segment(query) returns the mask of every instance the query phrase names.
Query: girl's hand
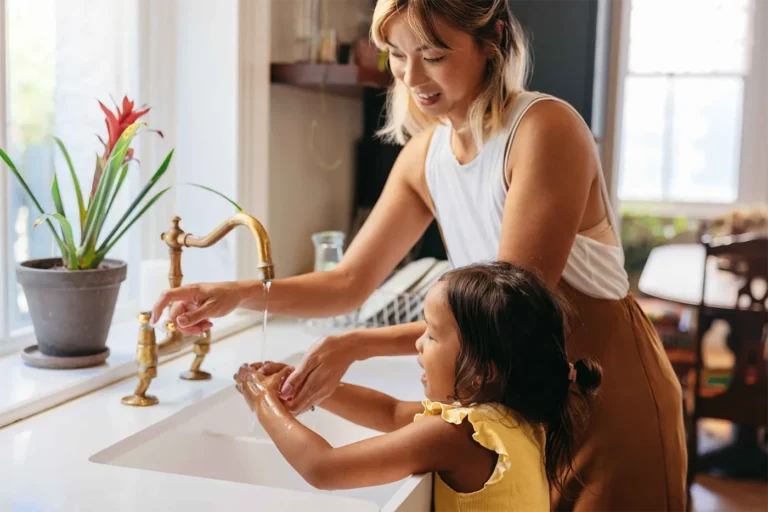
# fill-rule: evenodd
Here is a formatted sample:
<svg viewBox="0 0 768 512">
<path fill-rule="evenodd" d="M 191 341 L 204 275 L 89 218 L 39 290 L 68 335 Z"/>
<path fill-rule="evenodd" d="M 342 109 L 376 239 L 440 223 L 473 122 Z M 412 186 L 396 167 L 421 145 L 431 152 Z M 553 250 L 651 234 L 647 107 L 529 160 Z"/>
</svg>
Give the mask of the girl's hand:
<svg viewBox="0 0 768 512">
<path fill-rule="evenodd" d="M 320 403 L 333 394 L 347 370 L 354 360 L 353 352 L 347 348 L 347 342 L 341 342 L 341 338 L 327 337 L 316 344 L 307 352 L 299 365 L 294 372 L 290 374 L 281 388 L 280 397 L 289 411 L 294 415 L 299 414 Z"/>
<path fill-rule="evenodd" d="M 259 405 L 268 394 L 277 399 L 280 388 L 290 373 L 294 370 L 293 367 L 278 363 L 272 363 L 270 362 L 263 365 L 260 362 L 252 365 L 245 364 L 241 366 L 237 374 L 233 375 L 238 391 L 243 395 L 251 410 L 256 411 Z"/>
</svg>

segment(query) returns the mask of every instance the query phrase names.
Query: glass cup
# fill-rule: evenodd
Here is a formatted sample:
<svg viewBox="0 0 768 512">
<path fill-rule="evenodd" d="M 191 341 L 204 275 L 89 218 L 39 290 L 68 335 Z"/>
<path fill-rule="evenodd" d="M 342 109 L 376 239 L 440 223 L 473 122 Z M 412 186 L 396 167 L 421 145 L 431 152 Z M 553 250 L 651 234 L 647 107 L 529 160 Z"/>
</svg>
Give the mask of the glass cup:
<svg viewBox="0 0 768 512">
<path fill-rule="evenodd" d="M 345 236 L 343 232 L 339 231 L 324 231 L 312 235 L 312 239 L 315 249 L 315 258 L 314 271 L 323 271 L 332 270 L 341 260 L 343 256 L 343 248 Z"/>
</svg>

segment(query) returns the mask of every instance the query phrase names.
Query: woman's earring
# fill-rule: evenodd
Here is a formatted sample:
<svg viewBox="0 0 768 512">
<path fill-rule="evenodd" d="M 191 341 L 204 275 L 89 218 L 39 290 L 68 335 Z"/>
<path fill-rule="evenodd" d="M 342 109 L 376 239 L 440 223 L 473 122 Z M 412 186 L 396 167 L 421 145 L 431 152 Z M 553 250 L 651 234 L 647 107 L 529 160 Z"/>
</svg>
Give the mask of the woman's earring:
<svg viewBox="0 0 768 512">
<path fill-rule="evenodd" d="M 387 57 L 386 62 L 386 68 L 388 73 L 390 74 L 392 73 L 390 59 L 391 58 Z"/>
</svg>

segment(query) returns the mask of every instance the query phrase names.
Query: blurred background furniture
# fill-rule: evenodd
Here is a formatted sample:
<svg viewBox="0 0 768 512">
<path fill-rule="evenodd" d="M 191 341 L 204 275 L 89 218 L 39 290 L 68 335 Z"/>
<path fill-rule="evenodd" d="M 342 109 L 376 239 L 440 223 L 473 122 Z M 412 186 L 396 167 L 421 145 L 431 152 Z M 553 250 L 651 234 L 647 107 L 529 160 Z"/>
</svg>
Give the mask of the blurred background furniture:
<svg viewBox="0 0 768 512">
<path fill-rule="evenodd" d="M 664 315 L 657 314 L 655 323 L 662 337 L 674 329 L 683 338 L 687 336 L 686 349 L 665 348 L 684 387 L 689 453 L 689 487 L 698 472 L 713 472 L 733 477 L 766 479 L 768 475 L 768 457 L 758 442 L 759 432 L 768 423 L 768 385 L 765 353 L 768 268 L 768 237 L 756 233 L 731 236 L 702 235 L 700 243 L 667 245 L 653 248 L 637 285 L 642 293 L 676 306 L 655 305 L 657 311 L 672 311 L 667 320 L 668 327 L 665 332 Z M 731 421 L 734 426 L 733 441 L 724 448 L 699 454 L 698 419 L 713 418 Z M 645 306 L 653 319 L 654 303 L 645 298 Z M 696 313 L 694 318 L 681 324 L 680 320 L 692 311 Z M 727 344 L 718 350 L 717 338 L 725 338 Z M 723 321 L 727 326 L 727 336 L 713 331 L 723 332 Z M 684 312 L 675 316 L 674 311 Z"/>
<path fill-rule="evenodd" d="M 702 239 L 706 262 L 715 261 L 716 269 L 705 263 L 703 270 L 702 297 L 698 307 L 698 324 L 696 340 L 695 379 L 692 387 L 691 420 L 693 430 L 689 436 L 689 482 L 700 471 L 719 470 L 733 477 L 768 479 L 768 457 L 758 446 L 758 429 L 768 424 L 768 381 L 766 367 L 766 327 L 768 323 L 768 238 L 754 233 L 733 236 L 713 237 L 705 234 Z M 726 344 L 736 358 L 728 380 L 722 387 L 708 385 L 706 368 L 703 355 L 704 335 L 718 319 L 725 321 L 730 328 Z M 700 456 L 698 452 L 698 437 L 693 435 L 699 418 L 713 418 L 726 420 L 738 425 L 734 443 L 724 449 Z M 727 304 L 709 303 L 706 299 L 709 272 L 727 272 L 737 281 L 736 297 L 730 296 Z"/>
</svg>

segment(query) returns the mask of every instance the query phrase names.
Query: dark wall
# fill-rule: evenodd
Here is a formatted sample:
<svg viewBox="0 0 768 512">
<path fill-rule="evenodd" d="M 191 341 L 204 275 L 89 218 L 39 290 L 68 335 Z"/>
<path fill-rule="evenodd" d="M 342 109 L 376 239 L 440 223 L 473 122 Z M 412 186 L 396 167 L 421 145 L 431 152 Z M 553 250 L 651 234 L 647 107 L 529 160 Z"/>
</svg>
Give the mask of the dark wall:
<svg viewBox="0 0 768 512">
<path fill-rule="evenodd" d="M 363 125 L 363 136 L 357 147 L 357 164 L 355 190 L 355 209 L 372 208 L 379 197 L 388 176 L 402 148 L 396 145 L 384 144 L 375 138 L 375 133 L 383 125 L 386 99 L 386 92 L 367 88 L 364 92 Z M 428 228 L 422 239 L 412 252 L 411 257 L 415 258 L 430 257 L 441 259 L 446 259 L 446 253 L 436 222 L 433 222 Z"/>
<path fill-rule="evenodd" d="M 584 118 L 588 125 L 592 126 L 592 116 L 597 26 L 597 0 L 508 0 L 509 7 L 528 33 L 533 56 L 533 73 L 528 86 L 529 90 L 544 92 L 561 98 L 571 103 Z"/>
</svg>

